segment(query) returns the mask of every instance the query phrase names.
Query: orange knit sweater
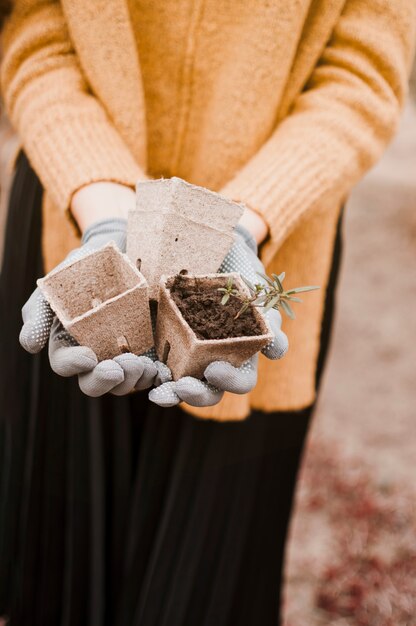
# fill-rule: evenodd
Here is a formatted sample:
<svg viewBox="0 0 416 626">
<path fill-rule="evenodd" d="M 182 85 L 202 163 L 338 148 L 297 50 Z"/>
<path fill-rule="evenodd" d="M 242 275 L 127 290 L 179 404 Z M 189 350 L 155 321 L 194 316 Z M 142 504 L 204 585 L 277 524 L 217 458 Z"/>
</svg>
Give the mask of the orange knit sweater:
<svg viewBox="0 0 416 626">
<path fill-rule="evenodd" d="M 48 269 L 65 255 L 75 238 L 66 212 L 73 192 L 92 181 L 109 180 L 134 186 L 136 180 L 148 176 L 177 176 L 221 192 L 256 209 L 269 224 L 270 236 L 261 253 L 269 271 L 287 271 L 287 284 L 320 284 L 323 289 L 310 295 L 298 309 L 298 320 L 284 324 L 290 343 L 289 353 L 280 363 L 261 361 L 257 388 L 248 396 L 227 395 L 218 407 L 188 410 L 204 418 L 242 419 L 251 406 L 267 411 L 304 408 L 315 400 L 314 379 L 324 299 L 339 208 L 351 188 L 380 155 L 395 130 L 405 93 L 416 33 L 416 3 L 412 0 L 240 0 L 225 2 L 221 0 L 93 0 L 16 0 L 5 30 L 2 87 L 7 109 L 26 151 L 45 188 L 44 249 Z"/>
</svg>

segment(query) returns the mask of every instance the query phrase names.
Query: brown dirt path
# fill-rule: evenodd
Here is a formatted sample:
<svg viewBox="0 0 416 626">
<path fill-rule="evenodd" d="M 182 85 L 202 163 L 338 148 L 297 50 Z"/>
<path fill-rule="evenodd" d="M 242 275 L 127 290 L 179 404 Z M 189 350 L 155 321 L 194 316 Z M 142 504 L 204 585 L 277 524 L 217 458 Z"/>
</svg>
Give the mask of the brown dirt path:
<svg viewBox="0 0 416 626">
<path fill-rule="evenodd" d="M 416 178 L 416 107 L 409 103 L 404 113 L 399 133 L 381 161 L 354 190 L 347 207 L 344 229 L 345 249 L 338 295 L 337 315 L 331 351 L 320 398 L 311 433 L 312 443 L 307 454 L 304 475 L 299 487 L 297 508 L 292 525 L 292 539 L 289 545 L 287 571 L 287 626 L 316 626 L 326 624 L 345 626 L 360 623 L 346 618 L 332 618 L 314 609 L 314 599 L 322 567 L 330 560 L 336 528 L 329 512 L 330 505 L 310 508 L 307 504 L 311 488 L 307 474 L 324 449 L 334 445 L 333 457 L 339 466 L 340 475 L 348 474 L 353 464 L 361 464 L 370 473 L 374 492 L 401 489 L 407 494 L 414 491 L 416 500 Z M 388 621 L 373 621 L 379 626 L 387 626 Z"/>
</svg>

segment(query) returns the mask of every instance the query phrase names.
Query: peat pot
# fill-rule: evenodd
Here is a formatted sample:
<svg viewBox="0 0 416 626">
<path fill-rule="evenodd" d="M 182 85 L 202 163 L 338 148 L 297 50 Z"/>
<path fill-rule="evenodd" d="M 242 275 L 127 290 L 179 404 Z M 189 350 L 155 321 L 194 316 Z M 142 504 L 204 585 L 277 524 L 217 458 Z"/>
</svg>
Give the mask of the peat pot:
<svg viewBox="0 0 416 626">
<path fill-rule="evenodd" d="M 38 286 L 63 325 L 79 344 L 90 347 L 100 360 L 112 358 L 124 352 L 131 352 L 139 355 L 153 346 L 153 340 L 146 279 L 121 252 L 111 243 L 78 260 L 74 260 L 64 267 L 53 271 L 43 278 L 37 281 Z"/>
<path fill-rule="evenodd" d="M 234 325 L 235 310 L 226 309 L 229 305 L 221 305 L 222 293 L 217 291 L 219 287 L 225 287 L 231 276 L 235 286 L 243 295 L 250 295 L 248 289 L 237 273 L 223 274 L 162 276 L 160 283 L 159 300 L 155 342 L 158 357 L 171 369 L 174 381 L 187 375 L 202 378 L 206 367 L 213 361 L 221 360 L 226 361 L 237 367 L 241 365 L 270 342 L 273 338 L 271 331 L 258 309 L 250 305 L 249 310 L 239 317 L 239 322 L 243 323 L 246 315 L 251 317 L 251 335 L 225 336 L 228 332 L 228 327 Z M 189 299 L 189 291 L 195 288 L 203 297 L 193 312 L 193 304 Z M 198 331 L 191 327 L 189 315 L 194 315 L 196 310 Z M 201 332 L 208 336 L 217 334 L 216 325 L 223 338 L 202 338 Z M 241 308 L 241 303 L 236 297 L 234 304 L 238 313 Z M 185 305 L 189 308 L 184 313 L 179 309 Z M 181 289 L 187 292 L 182 298 Z M 207 326 L 212 326 L 207 333 Z M 179 293 L 176 292 L 179 283 Z"/>
<path fill-rule="evenodd" d="M 233 244 L 233 231 L 243 212 L 243 206 L 205 188 L 190 184 L 179 178 L 174 178 L 140 182 L 136 186 L 136 209 L 129 211 L 127 245 L 127 253 L 132 262 L 138 267 L 148 281 L 150 298 L 157 299 L 160 279 L 161 275 L 173 275 L 185 270 L 193 274 L 205 274 L 217 271 L 222 261 Z"/>
</svg>

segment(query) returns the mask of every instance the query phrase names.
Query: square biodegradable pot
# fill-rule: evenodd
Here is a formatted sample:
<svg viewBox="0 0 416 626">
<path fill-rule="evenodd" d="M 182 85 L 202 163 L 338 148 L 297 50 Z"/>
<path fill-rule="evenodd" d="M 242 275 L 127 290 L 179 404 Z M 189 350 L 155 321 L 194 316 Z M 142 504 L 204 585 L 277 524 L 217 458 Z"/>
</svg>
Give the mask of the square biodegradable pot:
<svg viewBox="0 0 416 626">
<path fill-rule="evenodd" d="M 148 282 L 150 298 L 157 299 L 160 277 L 167 274 L 172 275 L 186 269 L 190 274 L 204 274 L 216 272 L 233 243 L 233 231 L 244 210 L 242 206 L 202 187 L 190 184 L 179 178 L 174 178 L 140 182 L 136 186 L 136 208 L 129 212 L 127 246 L 127 253 L 132 262 L 139 268 Z"/>
<path fill-rule="evenodd" d="M 207 340 L 199 339 L 184 318 L 170 294 L 169 286 L 175 277 L 171 276 L 162 276 L 160 283 L 160 288 L 155 343 L 157 353 L 159 358 L 171 369 L 174 381 L 186 375 L 202 378 L 206 368 L 211 362 L 219 360 L 229 362 L 236 367 L 240 366 L 256 353 L 272 341 L 273 335 L 269 327 L 258 309 L 253 307 L 254 314 L 261 330 L 261 334 L 253 336 L 244 336 L 221 339 L 211 339 Z M 205 281 L 210 286 L 224 287 L 229 277 L 233 278 L 235 287 L 245 294 L 250 293 L 238 274 L 234 273 L 229 274 L 189 275 L 182 278 L 192 281 L 196 278 Z"/>
<path fill-rule="evenodd" d="M 152 327 L 149 307 L 147 283 L 144 277 L 133 265 L 126 256 L 119 251 L 114 244 L 110 243 L 102 248 L 68 264 L 62 268 L 54 270 L 36 283 L 63 325 L 79 344 L 90 347 L 100 360 L 109 359 L 124 352 L 130 352 L 140 355 L 153 345 Z"/>
</svg>

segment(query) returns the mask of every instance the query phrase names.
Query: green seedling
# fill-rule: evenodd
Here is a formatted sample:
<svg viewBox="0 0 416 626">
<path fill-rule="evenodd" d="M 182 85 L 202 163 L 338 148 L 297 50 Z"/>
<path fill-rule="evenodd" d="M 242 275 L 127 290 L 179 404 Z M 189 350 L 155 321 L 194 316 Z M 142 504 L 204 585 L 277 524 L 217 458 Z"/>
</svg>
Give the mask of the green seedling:
<svg viewBox="0 0 416 626">
<path fill-rule="evenodd" d="M 225 305 L 229 302 L 230 298 L 237 298 L 242 302 L 242 306 L 235 318 L 240 316 L 251 306 L 261 307 L 266 311 L 273 309 L 280 310 L 281 308 L 290 319 L 295 319 L 295 314 L 290 303 L 295 302 L 301 303 L 302 301 L 296 294 L 315 290 L 320 288 L 317 286 L 309 286 L 293 288 L 286 291 L 283 286 L 283 282 L 285 278 L 285 273 L 283 272 L 279 275 L 273 273 L 270 277 L 264 274 L 258 273 L 266 282 L 253 284 L 242 276 L 242 278 L 250 291 L 250 295 L 243 294 L 236 288 L 232 277 L 229 278 L 225 287 L 217 288 L 223 295 L 220 304 Z"/>
</svg>

